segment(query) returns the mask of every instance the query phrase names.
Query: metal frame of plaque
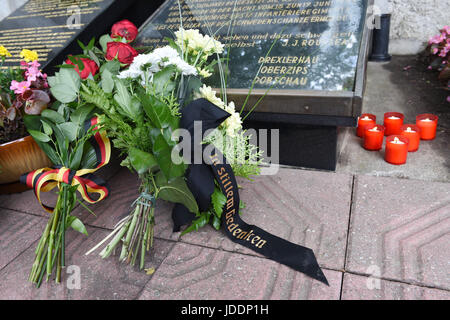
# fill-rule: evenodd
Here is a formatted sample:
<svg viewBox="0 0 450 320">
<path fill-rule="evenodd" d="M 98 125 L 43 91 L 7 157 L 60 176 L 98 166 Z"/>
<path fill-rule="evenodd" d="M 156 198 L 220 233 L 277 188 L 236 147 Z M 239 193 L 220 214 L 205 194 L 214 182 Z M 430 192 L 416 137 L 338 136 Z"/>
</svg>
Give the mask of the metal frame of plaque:
<svg viewBox="0 0 450 320">
<path fill-rule="evenodd" d="M 335 126 L 355 126 L 357 117 L 361 114 L 363 98 L 365 88 L 367 64 L 370 46 L 371 31 L 364 22 L 361 39 L 355 75 L 354 87 L 352 91 L 299 90 L 297 89 L 271 89 L 266 96 L 258 106 L 256 111 L 248 119 L 259 121 L 266 121 L 269 115 L 272 122 L 296 124 Z M 248 89 L 227 88 L 228 97 L 235 102 L 237 106 L 242 105 L 248 93 Z M 167 0 L 154 12 L 140 28 L 141 31 L 170 4 L 170 0 Z M 251 107 L 266 91 L 266 89 L 253 89 L 247 105 Z M 373 4 L 374 0 L 366 0 L 365 22 L 370 16 L 369 9 Z M 276 110 L 273 109 L 275 104 Z"/>
<path fill-rule="evenodd" d="M 352 42 L 352 46 L 335 47 L 325 42 L 325 49 L 318 51 L 312 51 L 304 47 L 287 48 L 283 46 L 277 48 L 278 56 L 306 56 L 313 57 L 318 52 L 323 56 L 317 65 L 309 64 L 311 71 L 306 76 L 308 82 L 297 87 L 284 85 L 272 88 L 262 101 L 246 120 L 243 126 L 248 129 L 279 129 L 279 164 L 325 170 L 335 170 L 337 162 L 337 145 L 338 127 L 356 127 L 357 117 L 361 114 L 366 81 L 367 64 L 371 41 L 372 31 L 366 22 L 373 17 L 369 11 L 375 0 L 333 0 L 329 1 L 309 0 L 290 1 L 291 2 L 316 7 L 323 2 L 331 8 L 334 1 L 338 2 L 336 7 L 349 12 L 350 23 L 342 28 L 338 26 L 301 24 L 291 24 L 293 31 L 302 33 L 308 32 L 308 38 L 314 33 L 322 38 L 322 33 L 330 30 L 336 34 L 347 32 L 358 42 Z M 158 38 L 165 34 L 164 20 L 170 30 L 176 27 L 176 6 L 169 7 L 172 0 L 167 0 L 154 12 L 140 28 L 143 45 L 158 46 Z M 255 65 L 254 60 L 241 61 L 240 56 L 236 56 L 239 66 L 246 70 L 233 69 L 231 81 L 238 85 L 229 84 L 227 89 L 228 99 L 234 101 L 238 109 L 243 103 L 248 93 L 250 71 L 258 68 L 259 62 Z M 247 109 L 263 96 L 267 90 L 261 82 L 259 88 L 253 89 L 246 108 Z M 263 51 L 267 49 L 267 43 L 259 45 L 258 56 L 250 51 L 249 57 L 265 57 Z M 330 10 L 327 14 L 339 23 L 340 16 Z M 270 27 L 262 26 L 253 32 L 257 33 L 265 29 L 274 32 Z M 205 12 L 214 3 L 205 1 Z M 196 14 L 187 13 L 187 18 L 197 19 Z M 270 154 L 271 144 L 271 138 L 265 154 Z M 252 4 L 258 10 L 257 4 L 249 0 L 243 2 Z M 242 50 L 237 52 L 246 56 L 249 51 Z M 289 1 L 269 2 L 281 5 Z M 325 77 L 332 75 L 329 80 Z M 344 60 L 349 56 L 351 60 Z"/>
</svg>

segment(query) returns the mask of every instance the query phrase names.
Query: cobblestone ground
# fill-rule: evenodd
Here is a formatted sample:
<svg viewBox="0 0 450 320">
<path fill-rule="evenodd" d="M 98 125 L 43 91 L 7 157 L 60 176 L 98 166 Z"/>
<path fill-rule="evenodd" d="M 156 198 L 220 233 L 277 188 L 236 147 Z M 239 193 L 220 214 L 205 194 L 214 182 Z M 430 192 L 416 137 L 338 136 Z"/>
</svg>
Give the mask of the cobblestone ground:
<svg viewBox="0 0 450 320">
<path fill-rule="evenodd" d="M 110 176 L 111 198 L 92 207 L 95 217 L 79 206 L 74 212 L 88 225 L 89 238 L 70 230 L 67 236 L 67 265 L 78 265 L 81 276 L 80 289 L 68 289 L 66 284 L 44 283 L 40 289 L 36 289 L 26 281 L 33 257 L 33 252 L 47 219 L 30 192 L 0 197 L 0 299 L 257 299 L 450 299 L 449 253 L 450 233 L 450 184 L 444 183 L 381 177 L 361 176 L 282 168 L 276 176 L 257 177 L 254 182 L 241 181 L 241 197 L 247 204 L 243 217 L 247 223 L 255 224 L 276 235 L 313 249 L 330 283 L 329 287 L 231 242 L 224 233 L 207 227 L 198 232 L 181 237 L 179 233 L 172 233 L 171 206 L 161 201 L 157 204 L 154 248 L 147 258 L 147 268 L 154 268 L 155 272 L 150 275 L 119 263 L 114 257 L 104 260 L 95 255 L 84 256 L 86 252 L 105 236 L 128 210 L 137 195 L 137 178 L 123 168 Z"/>
</svg>

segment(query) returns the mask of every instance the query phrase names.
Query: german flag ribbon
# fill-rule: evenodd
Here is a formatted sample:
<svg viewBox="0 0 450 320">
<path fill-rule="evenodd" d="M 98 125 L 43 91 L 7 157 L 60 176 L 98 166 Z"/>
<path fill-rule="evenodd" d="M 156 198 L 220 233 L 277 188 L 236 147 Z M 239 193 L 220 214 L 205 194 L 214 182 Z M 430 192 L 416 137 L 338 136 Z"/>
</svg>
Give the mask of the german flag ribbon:
<svg viewBox="0 0 450 320">
<path fill-rule="evenodd" d="M 25 174 L 20 177 L 20 182 L 33 189 L 36 197 L 41 205 L 47 212 L 51 213 L 55 209 L 42 203 L 40 193 L 52 191 L 57 186 L 59 189 L 61 182 L 73 186 L 77 186 L 77 190 L 85 201 L 92 204 L 96 203 L 104 199 L 108 196 L 109 192 L 105 181 L 91 174 L 108 163 L 110 159 L 111 151 L 111 147 L 110 142 L 104 130 L 97 130 L 98 118 L 95 117 L 85 122 L 84 128 L 86 132 L 92 127 L 98 131 L 89 140 L 96 153 L 97 162 L 95 168 L 89 169 L 82 169 L 75 171 L 65 167 L 57 165 L 53 168 L 42 168 Z M 100 196 L 96 199 L 92 198 L 91 193 L 95 193 Z"/>
</svg>

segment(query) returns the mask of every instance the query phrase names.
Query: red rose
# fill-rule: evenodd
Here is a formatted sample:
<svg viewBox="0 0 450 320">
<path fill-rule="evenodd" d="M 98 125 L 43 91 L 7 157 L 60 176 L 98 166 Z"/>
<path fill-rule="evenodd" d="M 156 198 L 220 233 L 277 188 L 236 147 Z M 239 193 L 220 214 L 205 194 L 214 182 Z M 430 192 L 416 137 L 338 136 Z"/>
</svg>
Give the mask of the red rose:
<svg viewBox="0 0 450 320">
<path fill-rule="evenodd" d="M 82 71 L 80 72 L 78 65 L 74 64 L 70 59 L 67 59 L 65 63 L 73 65 L 75 66 L 75 71 L 79 74 L 82 79 L 87 79 L 91 73 L 94 76 L 99 70 L 99 68 L 95 62 L 96 61 L 90 60 L 92 59 L 84 58 L 72 57 L 73 60 L 80 61 L 80 59 L 84 67 Z"/>
<path fill-rule="evenodd" d="M 138 52 L 128 44 L 127 43 L 117 42 L 108 42 L 107 45 L 106 59 L 108 60 L 112 60 L 116 58 L 117 56 L 118 61 L 123 64 L 128 65 L 132 63 L 134 59 L 138 54 Z"/>
<path fill-rule="evenodd" d="M 138 34 L 138 29 L 133 23 L 128 20 L 123 20 L 116 23 L 112 26 L 111 33 L 111 38 L 115 38 L 119 37 L 124 38 L 129 42 L 131 42 L 135 40 Z"/>
</svg>

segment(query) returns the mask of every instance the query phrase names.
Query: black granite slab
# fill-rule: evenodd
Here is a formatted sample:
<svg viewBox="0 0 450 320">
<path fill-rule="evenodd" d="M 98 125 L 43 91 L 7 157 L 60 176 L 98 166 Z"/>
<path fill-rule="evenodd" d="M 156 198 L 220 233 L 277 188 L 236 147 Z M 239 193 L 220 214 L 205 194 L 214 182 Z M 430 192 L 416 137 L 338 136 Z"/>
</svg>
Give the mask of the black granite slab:
<svg viewBox="0 0 450 320">
<path fill-rule="evenodd" d="M 39 55 L 39 61 L 47 73 L 52 74 L 55 70 L 54 66 L 62 63 L 68 54 L 77 54 L 81 51 L 76 40 L 86 43 L 93 37 L 97 37 L 110 32 L 111 25 L 125 17 L 139 25 L 155 11 L 162 1 L 155 1 L 151 2 L 140 0 L 48 0 L 44 1 L 31 0 L 0 22 L 0 44 L 6 47 L 14 57 L 6 59 L 5 66 L 17 66 L 20 61 L 19 53 L 23 48 L 37 51 Z"/>
</svg>

